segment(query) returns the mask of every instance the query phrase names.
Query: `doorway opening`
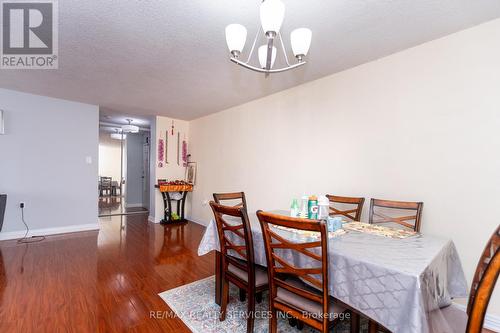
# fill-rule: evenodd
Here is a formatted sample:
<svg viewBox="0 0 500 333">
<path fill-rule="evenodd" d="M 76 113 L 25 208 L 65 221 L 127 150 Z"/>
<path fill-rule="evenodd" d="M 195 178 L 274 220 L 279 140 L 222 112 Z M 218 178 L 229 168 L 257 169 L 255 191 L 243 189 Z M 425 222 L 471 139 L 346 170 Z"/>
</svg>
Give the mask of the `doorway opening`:
<svg viewBox="0 0 500 333">
<path fill-rule="evenodd" d="M 99 129 L 99 182 L 98 195 L 99 217 L 108 217 L 120 215 L 145 214 L 149 213 L 150 178 L 149 174 L 150 166 L 150 144 L 151 140 L 150 121 L 146 118 L 138 119 L 137 117 L 108 115 L 101 114 Z M 133 125 L 132 131 L 127 125 Z"/>
</svg>

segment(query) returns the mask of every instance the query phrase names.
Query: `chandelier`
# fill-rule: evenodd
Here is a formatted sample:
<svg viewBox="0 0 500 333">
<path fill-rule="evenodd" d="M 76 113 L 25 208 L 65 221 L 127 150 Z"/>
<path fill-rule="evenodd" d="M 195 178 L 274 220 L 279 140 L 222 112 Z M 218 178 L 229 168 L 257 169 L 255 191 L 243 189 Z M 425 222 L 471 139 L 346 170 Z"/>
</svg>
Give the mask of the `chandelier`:
<svg viewBox="0 0 500 333">
<path fill-rule="evenodd" d="M 117 128 L 114 133 L 111 133 L 110 136 L 112 139 L 119 140 L 125 140 L 127 136 L 126 134 L 123 134 L 124 132 Z"/>
<path fill-rule="evenodd" d="M 225 28 L 226 40 L 231 56 L 230 60 L 235 63 L 248 69 L 268 75 L 272 73 L 279 73 L 299 67 L 306 63 L 305 58 L 310 48 L 312 33 L 310 29 L 304 28 L 299 28 L 292 31 L 290 37 L 292 50 L 297 62 L 292 64 L 289 61 L 283 40 L 280 31 L 281 26 L 283 22 L 285 11 L 285 6 L 281 0 L 263 0 L 260 6 L 260 16 L 261 24 L 253 42 L 250 52 L 246 61 L 239 60 L 246 42 L 247 30 L 242 24 L 230 24 Z M 260 67 L 253 66 L 250 63 L 258 38 L 262 34 L 266 37 L 267 44 L 260 46 L 257 50 Z M 273 66 L 276 59 L 277 49 L 274 44 L 279 44 L 282 50 L 287 67 L 275 69 Z"/>
<path fill-rule="evenodd" d="M 125 120 L 129 123 L 127 124 L 122 126 L 122 131 L 125 133 L 138 133 L 139 131 L 139 127 L 131 124 L 134 121 L 131 119 L 127 119 Z"/>
</svg>

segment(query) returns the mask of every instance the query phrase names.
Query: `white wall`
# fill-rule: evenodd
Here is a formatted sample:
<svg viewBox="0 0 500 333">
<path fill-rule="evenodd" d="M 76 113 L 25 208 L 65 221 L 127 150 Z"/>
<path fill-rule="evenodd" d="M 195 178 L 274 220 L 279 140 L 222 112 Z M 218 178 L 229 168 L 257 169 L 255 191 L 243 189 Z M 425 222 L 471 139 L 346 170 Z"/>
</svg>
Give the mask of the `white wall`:
<svg viewBox="0 0 500 333">
<path fill-rule="evenodd" d="M 151 153 L 155 167 L 155 173 L 150 177 L 155 177 L 154 182 L 156 185 L 157 179 L 166 179 L 170 181 L 175 180 L 184 180 L 185 176 L 185 168 L 182 161 L 182 144 L 179 148 L 180 160 L 178 166 L 177 161 L 177 133 L 180 132 L 180 144 L 185 139 L 188 143 L 188 151 L 190 150 L 189 145 L 189 123 L 186 121 L 158 116 L 155 122 L 155 129 L 152 133 Z M 155 195 L 154 221 L 159 222 L 164 216 L 164 208 L 162 197 L 158 189 L 153 188 Z M 168 146 L 168 165 L 163 160 L 163 167 L 159 167 L 158 154 L 158 141 L 161 137 L 164 141 L 167 136 Z M 174 136 L 171 132 L 172 121 L 174 121 Z M 186 214 L 189 210 L 189 203 L 186 203 Z M 176 209 L 176 204 L 173 208 Z"/>
<path fill-rule="evenodd" d="M 44 229 L 51 228 L 51 233 L 63 230 L 76 230 L 75 225 L 97 229 L 98 138 L 98 106 L 73 102 L 0 89 L 0 108 L 5 110 L 6 121 L 5 126 L 5 135 L 0 135 L 0 192 L 7 193 L 8 199 L 4 225 L 0 238 L 4 238 L 9 234 L 24 230 L 20 215 L 19 202 L 25 201 L 25 218 L 31 229 Z M 86 163 L 87 156 L 93 160 L 91 164 Z"/>
<path fill-rule="evenodd" d="M 99 176 L 112 177 L 113 181 L 119 181 L 121 178 L 121 144 L 120 140 L 115 140 L 110 137 L 110 133 L 106 132 L 99 132 L 99 162 L 98 164 Z M 126 153 L 125 146 L 124 146 L 124 150 Z"/>
<path fill-rule="evenodd" d="M 485 243 L 500 221 L 500 26 L 499 19 L 343 72 L 193 121 L 190 126 L 193 161 L 198 161 L 198 181 L 192 201 L 192 219 L 207 223 L 211 217 L 210 208 L 201 203 L 217 191 L 245 191 L 250 210 L 288 208 L 293 197 L 298 197 L 303 193 L 322 193 L 383 198 L 397 200 L 424 200 L 422 232 L 452 238 L 457 246 L 466 274 L 470 281 Z M 500 314 L 500 291 L 496 290 L 489 308 L 492 313 Z M 365 220 L 369 208 L 366 204 L 364 211 Z M 278 74 L 269 80 L 280 80 Z"/>
</svg>

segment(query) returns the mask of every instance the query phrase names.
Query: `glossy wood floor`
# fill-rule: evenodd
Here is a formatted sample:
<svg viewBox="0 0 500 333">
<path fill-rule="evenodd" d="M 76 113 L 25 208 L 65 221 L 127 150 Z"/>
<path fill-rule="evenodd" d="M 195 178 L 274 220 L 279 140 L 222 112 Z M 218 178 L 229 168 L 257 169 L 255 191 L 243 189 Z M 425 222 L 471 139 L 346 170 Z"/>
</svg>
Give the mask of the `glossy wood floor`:
<svg viewBox="0 0 500 333">
<path fill-rule="evenodd" d="M 0 242 L 0 332 L 51 332 L 189 332 L 188 328 L 178 318 L 160 319 L 150 318 L 150 311 L 166 311 L 170 310 L 157 294 L 163 291 L 207 277 L 214 274 L 214 258 L 212 254 L 198 258 L 197 250 L 204 228 L 194 223 L 178 226 L 165 226 L 148 223 L 144 214 L 126 217 L 115 217 L 101 221 L 101 232 L 88 232 L 49 237 L 41 243 L 20 245 L 13 241 Z"/>
<path fill-rule="evenodd" d="M 158 319 L 150 318 L 150 311 L 171 311 L 157 294 L 164 291 L 207 277 L 214 274 L 214 254 L 197 257 L 197 247 L 201 239 L 204 228 L 194 223 L 175 226 L 165 226 L 148 223 L 144 214 L 125 217 L 102 218 L 100 232 L 89 232 L 52 236 L 40 243 L 19 245 L 14 241 L 0 242 L 0 332 L 40 333 L 75 332 L 81 333 L 102 332 L 191 332 L 178 318 Z"/>
</svg>

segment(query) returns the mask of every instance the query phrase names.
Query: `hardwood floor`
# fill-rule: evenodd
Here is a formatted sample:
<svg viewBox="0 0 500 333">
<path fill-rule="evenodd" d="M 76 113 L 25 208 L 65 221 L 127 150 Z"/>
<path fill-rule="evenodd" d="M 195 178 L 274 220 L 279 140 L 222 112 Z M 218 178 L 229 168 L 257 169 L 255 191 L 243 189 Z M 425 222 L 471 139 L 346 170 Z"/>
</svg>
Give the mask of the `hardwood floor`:
<svg viewBox="0 0 500 333">
<path fill-rule="evenodd" d="M 47 237 L 44 242 L 31 244 L 18 244 L 14 241 L 0 242 L 0 332 L 16 333 L 69 332 L 85 333 L 98 332 L 191 332 L 178 318 L 155 319 L 150 317 L 150 311 L 171 311 L 157 294 L 163 291 L 214 275 L 214 254 L 198 257 L 197 250 L 204 228 L 194 223 L 174 226 L 164 226 L 147 222 L 145 215 L 134 215 L 126 217 L 115 217 L 102 219 L 100 232 L 86 232 Z"/>
<path fill-rule="evenodd" d="M 101 221 L 101 232 L 86 232 L 47 237 L 44 242 L 32 244 L 18 244 L 14 241 L 0 242 L 0 332 L 136 332 L 189 332 L 188 328 L 178 318 L 160 319 L 150 318 L 150 311 L 166 311 L 170 310 L 157 294 L 163 291 L 207 277 L 214 274 L 214 258 L 212 254 L 198 258 L 197 250 L 204 228 L 194 223 L 177 226 L 166 226 L 148 223 L 145 215 L 134 215 L 127 217 L 115 217 Z"/>
</svg>

